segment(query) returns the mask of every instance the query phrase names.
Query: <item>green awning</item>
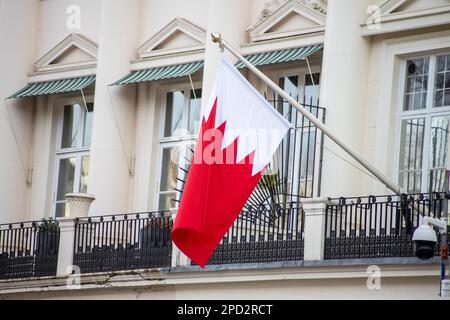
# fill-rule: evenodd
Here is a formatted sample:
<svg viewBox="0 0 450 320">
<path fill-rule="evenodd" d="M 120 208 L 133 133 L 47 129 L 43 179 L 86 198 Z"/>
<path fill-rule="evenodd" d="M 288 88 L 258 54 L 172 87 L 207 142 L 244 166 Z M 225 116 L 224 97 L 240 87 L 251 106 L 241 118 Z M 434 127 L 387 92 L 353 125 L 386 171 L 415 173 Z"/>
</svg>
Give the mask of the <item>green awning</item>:
<svg viewBox="0 0 450 320">
<path fill-rule="evenodd" d="M 15 98 L 44 95 L 76 91 L 83 89 L 93 83 L 96 79 L 95 75 L 88 76 L 75 78 L 43 82 L 31 83 L 25 87 L 9 97 L 7 99 Z"/>
<path fill-rule="evenodd" d="M 283 50 L 253 54 L 245 56 L 246 59 L 254 65 L 257 66 L 278 63 L 293 61 L 303 59 L 323 49 L 323 44 L 319 44 L 317 45 L 309 46 Z M 238 62 L 236 65 L 237 68 L 244 68 L 245 66 L 242 62 Z"/>
<path fill-rule="evenodd" d="M 159 80 L 180 77 L 191 75 L 197 71 L 203 66 L 204 62 L 202 60 L 197 62 L 168 66 L 134 71 L 112 84 L 115 85 L 119 85 L 130 84 L 148 81 Z"/>
</svg>

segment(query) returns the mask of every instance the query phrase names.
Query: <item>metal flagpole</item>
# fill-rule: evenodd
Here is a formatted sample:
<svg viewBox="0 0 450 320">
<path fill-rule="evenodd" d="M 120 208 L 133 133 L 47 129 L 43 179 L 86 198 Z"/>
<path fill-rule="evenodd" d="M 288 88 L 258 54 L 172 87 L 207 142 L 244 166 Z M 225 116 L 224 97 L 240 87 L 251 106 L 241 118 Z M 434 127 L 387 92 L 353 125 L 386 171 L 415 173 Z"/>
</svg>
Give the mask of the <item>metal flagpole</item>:
<svg viewBox="0 0 450 320">
<path fill-rule="evenodd" d="M 348 145 L 333 132 L 323 123 L 303 107 L 287 93 L 263 73 L 254 66 L 221 37 L 220 33 L 213 33 L 211 34 L 213 43 L 218 43 L 221 48 L 225 48 L 243 63 L 257 76 L 278 94 L 286 100 L 326 135 L 372 174 L 382 182 L 382 183 L 396 194 L 403 194 L 403 189 L 399 186 L 375 167 L 354 149 Z"/>
</svg>

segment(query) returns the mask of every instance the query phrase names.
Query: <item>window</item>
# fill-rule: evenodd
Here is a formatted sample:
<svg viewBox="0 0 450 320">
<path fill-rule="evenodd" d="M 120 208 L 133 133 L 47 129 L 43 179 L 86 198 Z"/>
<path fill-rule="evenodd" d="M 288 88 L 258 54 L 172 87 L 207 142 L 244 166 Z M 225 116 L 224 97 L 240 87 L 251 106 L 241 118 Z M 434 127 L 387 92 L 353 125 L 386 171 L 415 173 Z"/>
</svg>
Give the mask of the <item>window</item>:
<svg viewBox="0 0 450 320">
<path fill-rule="evenodd" d="M 59 129 L 56 156 L 56 177 L 54 203 L 54 217 L 63 217 L 68 215 L 68 209 L 65 197 L 67 193 L 79 192 L 83 193 L 87 192 L 89 172 L 89 153 L 91 142 L 92 125 L 93 115 L 93 103 L 88 103 L 85 108 L 84 103 L 65 104 L 62 108 L 59 123 Z"/>
<path fill-rule="evenodd" d="M 289 103 L 282 101 L 277 101 L 277 110 L 297 128 L 291 129 L 288 135 L 283 141 L 278 153 L 283 152 L 283 155 L 279 154 L 275 156 L 276 161 L 281 162 L 273 166 L 279 168 L 288 181 L 287 189 L 285 192 L 307 197 L 313 197 L 313 188 L 316 142 L 318 138 L 315 127 L 294 108 Z M 306 72 L 288 76 L 280 76 L 278 80 L 280 87 L 286 91 L 294 98 L 302 103 L 311 113 L 320 118 L 318 106 L 320 79 L 320 73 L 316 72 L 311 75 Z"/>
<path fill-rule="evenodd" d="M 185 167 L 190 160 L 200 126 L 201 108 L 201 97 L 202 93 L 201 89 L 192 90 L 186 87 L 184 90 L 175 90 L 166 93 L 165 98 L 161 135 L 159 142 L 159 164 L 160 179 L 158 183 L 158 210 L 166 210 L 177 207 L 176 199 L 177 195 L 176 187 L 180 187 L 178 177 L 179 171 L 179 167 Z"/>
<path fill-rule="evenodd" d="M 433 55 L 429 56 L 406 60 L 405 81 L 403 99 L 403 105 L 400 115 L 399 125 L 400 131 L 398 177 L 399 183 L 407 192 L 412 193 L 438 191 L 443 191 L 448 148 L 448 135 L 450 116 L 450 55 Z"/>
</svg>

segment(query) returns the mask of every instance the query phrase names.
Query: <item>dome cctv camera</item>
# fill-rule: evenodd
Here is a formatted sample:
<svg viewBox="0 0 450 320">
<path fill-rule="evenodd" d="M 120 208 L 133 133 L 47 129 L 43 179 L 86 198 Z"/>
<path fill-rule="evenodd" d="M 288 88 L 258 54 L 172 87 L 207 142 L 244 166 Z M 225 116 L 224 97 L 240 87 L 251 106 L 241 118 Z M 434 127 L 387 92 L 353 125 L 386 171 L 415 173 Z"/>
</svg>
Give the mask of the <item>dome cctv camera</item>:
<svg viewBox="0 0 450 320">
<path fill-rule="evenodd" d="M 434 256 L 435 249 L 437 242 L 437 236 L 435 231 L 430 225 L 426 224 L 421 224 L 416 230 L 413 235 L 412 240 L 414 244 L 414 252 L 417 258 L 424 260 L 428 260 Z"/>
</svg>

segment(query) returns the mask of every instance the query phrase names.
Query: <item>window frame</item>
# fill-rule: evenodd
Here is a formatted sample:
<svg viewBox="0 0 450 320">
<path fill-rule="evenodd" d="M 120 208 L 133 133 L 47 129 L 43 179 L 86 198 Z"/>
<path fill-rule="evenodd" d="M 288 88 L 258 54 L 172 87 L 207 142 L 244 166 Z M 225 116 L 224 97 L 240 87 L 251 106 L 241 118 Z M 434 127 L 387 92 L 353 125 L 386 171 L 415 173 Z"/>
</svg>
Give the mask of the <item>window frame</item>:
<svg viewBox="0 0 450 320">
<path fill-rule="evenodd" d="M 166 107 L 167 101 L 167 94 L 171 92 L 180 91 L 184 91 L 184 106 L 182 118 L 184 128 L 188 134 L 189 130 L 188 125 L 189 121 L 190 101 L 190 95 L 192 88 L 191 82 L 184 82 L 179 84 L 170 84 L 159 87 L 160 103 L 157 107 L 160 108 L 159 117 L 159 122 L 157 142 L 157 148 L 156 169 L 157 177 L 155 187 L 155 208 L 159 209 L 160 201 L 160 195 L 165 194 L 170 194 L 171 191 L 160 191 L 162 165 L 163 149 L 176 146 L 180 147 L 180 152 L 179 167 L 184 167 L 186 164 L 185 156 L 187 155 L 187 146 L 195 144 L 198 137 L 198 132 L 193 134 L 189 134 L 181 136 L 176 136 L 164 137 L 165 122 L 167 109 Z M 194 81 L 193 86 L 195 90 L 203 90 L 201 83 L 198 81 Z M 198 126 L 200 128 L 202 116 L 202 109 L 200 109 L 200 116 Z M 165 210 L 173 210 L 179 207 L 177 203 L 173 208 L 169 208 Z M 179 192 L 174 191 L 176 195 L 176 200 L 179 200 Z M 181 182 L 177 181 L 177 189 L 181 188 Z M 180 174 L 180 170 L 178 170 L 178 177 Z"/>
<path fill-rule="evenodd" d="M 301 104 L 305 93 L 305 78 L 310 76 L 310 70 L 312 75 L 319 73 L 320 80 L 318 84 L 319 88 L 319 95 L 318 100 L 320 97 L 322 78 L 322 65 L 315 63 L 310 65 L 311 70 L 306 66 L 290 68 L 290 64 L 286 65 L 268 66 L 269 67 L 265 72 L 273 82 L 279 85 L 280 78 L 294 76 L 298 76 L 298 83 L 297 87 L 299 93 L 298 97 Z M 320 156 L 317 155 L 313 158 L 315 159 L 314 163 L 309 165 L 310 167 L 314 168 L 312 179 L 313 182 L 317 178 L 311 191 L 312 195 L 318 194 L 321 187 L 319 177 L 321 168 L 320 167 Z M 299 187 L 302 182 L 306 182 L 310 181 L 307 173 L 305 178 L 301 178 L 302 168 L 295 166 L 293 175 L 300 181 Z M 294 155 L 296 163 L 300 163 L 302 155 L 297 151 Z M 321 134 L 317 134 L 316 139 L 317 139 L 316 143 L 319 145 L 323 143 Z M 313 125 L 310 129 L 312 134 L 318 129 Z M 301 190 L 294 187 L 294 191 L 298 194 L 300 194 Z M 296 142 L 299 145 L 303 143 L 298 138 Z M 310 103 L 310 101 L 305 101 L 306 105 Z M 268 89 L 266 85 L 265 89 L 266 93 Z M 321 152 L 318 148 L 315 152 Z M 318 101 L 313 100 L 313 104 Z M 287 134 L 292 134 L 290 130 Z M 308 187 L 309 183 L 304 184 Z"/>
<path fill-rule="evenodd" d="M 74 185 L 73 192 L 79 192 L 79 187 L 81 175 L 82 158 L 86 156 L 90 156 L 91 145 L 89 146 L 83 146 L 83 141 L 84 135 L 80 133 L 77 138 L 78 144 L 81 147 L 61 148 L 64 113 L 64 106 L 68 105 L 79 104 L 83 110 L 80 116 L 81 125 L 80 126 L 80 132 L 84 134 L 85 125 L 85 118 L 86 112 L 84 108 L 84 103 L 89 104 L 94 104 L 94 95 L 86 95 L 84 101 L 82 97 L 67 97 L 55 99 L 53 104 L 56 109 L 57 114 L 56 119 L 57 119 L 56 128 L 56 143 L 53 150 L 54 160 L 52 186 L 51 211 L 51 216 L 56 219 L 56 208 L 58 203 L 66 203 L 66 200 L 57 200 L 58 187 L 59 177 L 60 161 L 64 159 L 75 157 L 76 161 L 74 176 Z M 95 111 L 95 105 L 94 107 L 94 113 Z"/>
<path fill-rule="evenodd" d="M 435 107 L 436 81 L 436 65 L 438 56 L 450 55 L 450 50 L 444 51 L 440 50 L 437 52 L 432 52 L 425 54 L 412 54 L 402 57 L 400 67 L 400 77 L 399 94 L 396 124 L 396 133 L 395 166 L 396 180 L 399 185 L 403 185 L 400 179 L 400 159 L 402 140 L 401 142 L 402 121 L 407 120 L 421 118 L 425 118 L 424 138 L 422 156 L 421 181 L 420 192 L 428 192 L 430 166 L 431 126 L 432 118 L 446 116 L 450 118 L 450 106 Z M 417 110 L 403 110 L 406 102 L 407 77 L 406 73 L 407 69 L 407 60 L 420 59 L 422 58 L 429 58 L 428 82 L 427 91 L 426 108 Z M 406 191 L 408 186 L 402 186 Z M 447 163 L 449 160 L 449 155 L 447 155 Z"/>
</svg>

